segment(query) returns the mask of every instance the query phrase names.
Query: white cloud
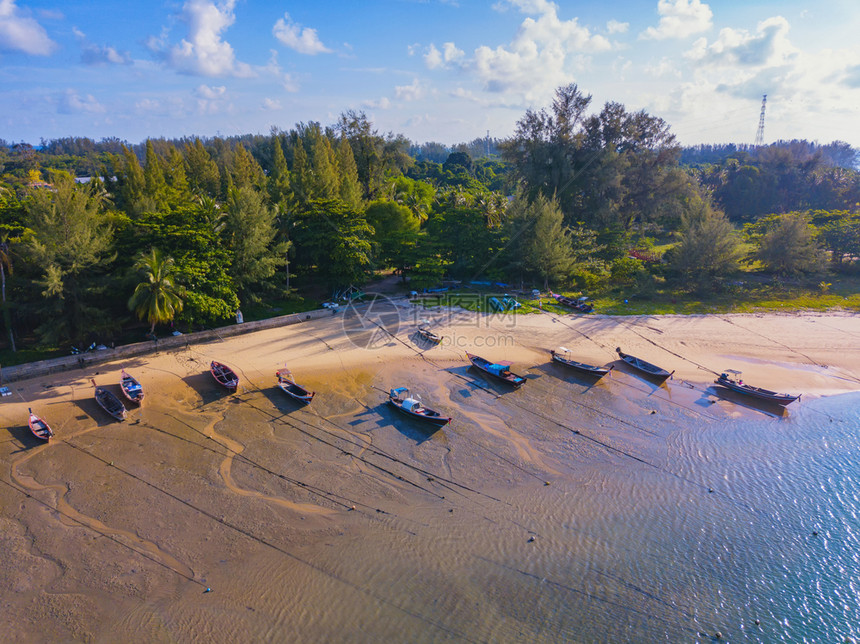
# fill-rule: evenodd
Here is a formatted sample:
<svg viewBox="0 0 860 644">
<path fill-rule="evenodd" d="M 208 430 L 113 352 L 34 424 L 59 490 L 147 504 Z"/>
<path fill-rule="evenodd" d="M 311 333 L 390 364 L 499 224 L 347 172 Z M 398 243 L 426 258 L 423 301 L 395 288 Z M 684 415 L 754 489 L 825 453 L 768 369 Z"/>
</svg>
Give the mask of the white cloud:
<svg viewBox="0 0 860 644">
<path fill-rule="evenodd" d="M 166 61 L 172 67 L 180 72 L 211 77 L 227 76 L 248 77 L 255 75 L 249 65 L 237 61 L 232 46 L 222 39 L 222 33 L 235 22 L 233 9 L 237 0 L 225 0 L 218 2 L 207 0 L 187 0 L 183 6 L 181 18 L 188 26 L 187 38 L 183 38 L 179 43 L 167 49 L 165 32 L 159 38 L 151 37 L 147 40 L 147 46 Z"/>
<path fill-rule="evenodd" d="M 657 27 L 650 27 L 641 34 L 640 38 L 661 40 L 672 38 L 683 38 L 706 31 L 711 28 L 713 14 L 709 6 L 699 0 L 658 0 L 658 12 L 661 17 Z"/>
<path fill-rule="evenodd" d="M 438 50 L 434 43 L 429 46 L 423 57 L 426 65 L 429 69 L 447 68 L 452 64 L 460 61 L 465 57 L 465 52 L 457 48 L 453 42 L 447 42 L 443 44 L 442 51 Z"/>
<path fill-rule="evenodd" d="M 682 75 L 672 59 L 664 57 L 659 62 L 645 65 L 643 71 L 650 76 L 657 78 L 672 77 L 680 78 Z"/>
<path fill-rule="evenodd" d="M 443 67 L 443 61 L 441 52 L 436 48 L 434 44 L 431 44 L 424 56 L 425 65 L 430 69 L 437 69 Z"/>
<path fill-rule="evenodd" d="M 798 54 L 798 50 L 789 42 L 788 35 L 790 27 L 786 19 L 780 16 L 776 16 L 758 23 L 756 34 L 750 34 L 747 30 L 726 28 L 722 29 L 717 39 L 709 47 L 705 38 L 697 40 L 690 51 L 685 56 L 700 63 L 719 65 L 736 65 L 744 67 L 767 65 L 782 64 Z"/>
<path fill-rule="evenodd" d="M 194 94 L 200 98 L 212 100 L 224 97 L 226 93 L 226 87 L 224 86 L 211 87 L 204 84 L 201 84 L 195 89 Z"/>
<path fill-rule="evenodd" d="M 106 112 L 106 108 L 97 101 L 92 95 L 88 94 L 84 96 L 79 95 L 77 91 L 73 89 L 68 89 L 59 97 L 58 104 L 58 112 L 69 114 L 84 113 L 102 113 Z"/>
<path fill-rule="evenodd" d="M 446 42 L 443 46 L 443 59 L 445 63 L 452 63 L 461 60 L 465 55 L 464 51 L 457 48 L 456 47 L 453 42 Z"/>
<path fill-rule="evenodd" d="M 296 93 L 300 91 L 300 86 L 297 78 L 292 74 L 288 73 L 284 73 L 281 79 L 282 86 L 287 92 L 292 93 Z"/>
<path fill-rule="evenodd" d="M 370 109 L 381 109 L 386 110 L 391 107 L 391 101 L 387 97 L 383 97 L 376 100 L 367 100 L 362 103 L 362 107 Z"/>
<path fill-rule="evenodd" d="M 76 27 L 71 30 L 81 43 L 81 58 L 82 62 L 88 65 L 127 64 L 132 63 L 129 52 L 119 52 L 115 48 L 108 46 L 101 46 L 88 42 L 86 35 Z"/>
<path fill-rule="evenodd" d="M 54 52 L 57 47 L 56 43 L 52 41 L 43 27 L 33 18 L 16 6 L 15 0 L 0 0 L 0 50 L 13 51 L 19 51 L 27 54 L 47 56 Z"/>
<path fill-rule="evenodd" d="M 483 46 L 476 48 L 472 60 L 464 60 L 464 54 L 448 42 L 441 52 L 431 44 L 424 61 L 430 69 L 447 67 L 453 64 L 475 75 L 486 91 L 503 94 L 513 94 L 528 102 L 546 99 L 554 89 L 573 80 L 571 69 L 582 64 L 588 64 L 590 59 L 578 55 L 611 50 L 612 45 L 604 36 L 593 34 L 576 19 L 564 20 L 559 18 L 557 4 L 545 0 L 503 0 L 494 7 L 500 11 L 512 6 L 527 14 L 509 45 L 495 47 Z"/>
<path fill-rule="evenodd" d="M 272 31 L 274 36 L 282 43 L 286 46 L 300 53 L 310 55 L 315 55 L 321 53 L 329 53 L 332 51 L 324 46 L 318 37 L 316 29 L 308 28 L 304 28 L 299 24 L 292 21 L 288 13 L 285 13 L 283 18 L 279 19 L 275 24 Z"/>
<path fill-rule="evenodd" d="M 279 100 L 266 97 L 262 102 L 261 109 L 268 111 L 275 111 L 283 109 L 281 103 Z"/>
<path fill-rule="evenodd" d="M 162 107 L 160 102 L 152 99 L 146 98 L 135 103 L 135 108 L 138 113 L 157 113 L 161 111 Z"/>
<path fill-rule="evenodd" d="M 421 99 L 426 95 L 426 91 L 424 87 L 416 77 L 411 85 L 403 86 L 395 86 L 395 93 L 397 99 L 408 101 L 412 101 Z"/>
<path fill-rule="evenodd" d="M 608 33 L 612 34 L 621 33 L 626 33 L 629 28 L 629 22 L 620 22 L 615 20 L 611 20 L 607 22 L 607 29 Z"/>
</svg>

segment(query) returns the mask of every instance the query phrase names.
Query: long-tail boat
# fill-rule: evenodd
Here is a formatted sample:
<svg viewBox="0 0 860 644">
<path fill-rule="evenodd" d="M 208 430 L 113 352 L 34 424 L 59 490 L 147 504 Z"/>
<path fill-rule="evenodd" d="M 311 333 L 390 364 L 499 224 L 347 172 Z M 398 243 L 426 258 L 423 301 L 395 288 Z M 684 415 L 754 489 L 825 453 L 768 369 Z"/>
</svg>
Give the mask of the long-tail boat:
<svg viewBox="0 0 860 644">
<path fill-rule="evenodd" d="M 661 379 L 668 379 L 675 371 L 670 372 L 651 363 L 634 356 L 622 352 L 620 348 L 615 349 L 621 359 L 633 368 L 651 377 Z"/>
<path fill-rule="evenodd" d="M 127 415 L 127 411 L 121 400 L 115 394 L 109 390 L 96 384 L 94 379 L 90 379 L 95 389 L 95 398 L 97 402 L 106 412 L 117 420 L 122 421 L 126 419 Z"/>
<path fill-rule="evenodd" d="M 473 366 L 494 378 L 500 381 L 517 388 L 523 385 L 527 380 L 523 377 L 511 372 L 509 366 L 500 364 L 493 363 L 481 357 L 468 353 L 466 354 Z"/>
</svg>

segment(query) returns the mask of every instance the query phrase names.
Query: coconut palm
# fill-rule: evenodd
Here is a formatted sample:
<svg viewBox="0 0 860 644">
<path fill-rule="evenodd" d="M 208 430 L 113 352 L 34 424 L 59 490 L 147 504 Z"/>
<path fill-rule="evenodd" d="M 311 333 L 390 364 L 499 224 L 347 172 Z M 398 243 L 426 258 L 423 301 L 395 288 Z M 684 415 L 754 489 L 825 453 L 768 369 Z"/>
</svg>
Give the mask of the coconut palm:
<svg viewBox="0 0 860 644">
<path fill-rule="evenodd" d="M 144 279 L 136 288 L 128 303 L 129 309 L 134 311 L 141 320 L 145 319 L 151 323 L 150 334 L 154 333 L 156 324 L 170 322 L 182 309 L 183 303 L 184 289 L 175 285 L 173 277 L 175 268 L 175 263 L 172 257 L 164 256 L 162 252 L 154 248 L 149 254 L 145 254 L 138 258 L 135 267 L 142 272 Z"/>
</svg>

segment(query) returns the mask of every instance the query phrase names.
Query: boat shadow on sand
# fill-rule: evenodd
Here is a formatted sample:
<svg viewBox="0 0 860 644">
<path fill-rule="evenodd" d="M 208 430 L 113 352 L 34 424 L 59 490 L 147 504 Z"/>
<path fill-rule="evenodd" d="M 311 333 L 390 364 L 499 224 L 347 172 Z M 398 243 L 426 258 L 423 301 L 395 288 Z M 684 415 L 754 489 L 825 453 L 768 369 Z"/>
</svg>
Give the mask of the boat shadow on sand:
<svg viewBox="0 0 860 644">
<path fill-rule="evenodd" d="M 117 424 L 123 422 L 118 420 L 112 416 L 100 406 L 93 396 L 73 401 L 85 414 L 95 421 L 99 427 Z M 119 386 L 107 385 L 109 386 L 99 385 L 104 389 L 108 390 L 122 400 L 123 395 Z M 126 405 L 125 400 L 122 405 Z"/>
<path fill-rule="evenodd" d="M 544 364 L 538 365 L 532 368 L 533 371 L 539 371 L 546 375 L 570 384 L 575 384 L 584 387 L 586 392 L 597 385 L 601 385 L 607 379 L 611 377 L 611 372 L 604 376 L 594 375 L 578 371 L 553 362 L 549 362 Z M 536 374 L 524 374 L 527 378 L 531 375 Z"/>
<path fill-rule="evenodd" d="M 415 330 L 409 337 L 410 341 L 422 350 L 428 350 L 441 345 L 440 343 L 427 338 L 419 332 Z"/>
<path fill-rule="evenodd" d="M 786 407 L 775 403 L 750 397 L 717 385 L 711 385 L 704 391 L 704 396 L 711 395 L 731 403 L 774 417 L 784 417 L 788 416 L 788 411 Z"/>
<path fill-rule="evenodd" d="M 502 382 L 492 378 L 476 367 L 475 368 L 472 364 L 444 369 L 449 373 L 455 375 L 468 382 L 472 389 L 479 389 L 495 395 L 500 396 L 514 392 L 519 388 Z M 533 380 L 542 377 L 540 374 L 524 374 L 523 377 L 527 380 Z M 524 383 L 521 387 L 526 385 L 529 383 Z"/>
<path fill-rule="evenodd" d="M 651 386 L 653 393 L 659 389 L 669 390 L 668 381 L 672 379 L 672 375 L 667 377 L 663 376 L 655 376 L 647 374 L 639 370 L 635 369 L 622 360 L 615 360 L 610 364 L 614 367 L 613 372 L 618 373 L 623 373 L 632 376 L 641 381 Z"/>
<path fill-rule="evenodd" d="M 230 391 L 216 382 L 210 372 L 207 371 L 187 376 L 181 379 L 185 384 L 199 395 L 201 399 L 201 405 L 205 406 L 210 403 L 229 398 L 235 395 L 237 391 Z M 242 384 L 240 379 L 239 389 L 241 390 Z"/>
<path fill-rule="evenodd" d="M 423 443 L 434 438 L 443 428 L 428 422 L 410 418 L 407 417 L 397 410 L 393 409 L 388 403 L 381 403 L 371 409 L 381 417 L 382 422 L 378 423 L 378 427 L 393 427 L 403 435 L 418 444 Z"/>
<path fill-rule="evenodd" d="M 22 446 L 17 450 L 13 450 L 12 454 L 48 444 L 48 441 L 38 439 L 32 433 L 28 425 L 24 425 L 12 426 L 5 428 L 13 440 L 19 442 Z"/>
<path fill-rule="evenodd" d="M 278 411 L 284 414 L 291 414 L 297 411 L 308 408 L 309 404 L 301 402 L 290 396 L 283 391 L 276 384 L 275 386 L 260 389 L 260 391 Z"/>
</svg>

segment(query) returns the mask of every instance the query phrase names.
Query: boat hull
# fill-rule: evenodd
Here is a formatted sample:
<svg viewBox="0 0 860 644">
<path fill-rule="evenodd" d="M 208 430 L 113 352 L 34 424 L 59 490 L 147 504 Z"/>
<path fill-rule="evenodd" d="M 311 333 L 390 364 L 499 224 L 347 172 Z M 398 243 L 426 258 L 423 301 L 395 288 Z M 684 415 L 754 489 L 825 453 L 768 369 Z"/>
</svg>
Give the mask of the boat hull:
<svg viewBox="0 0 860 644">
<path fill-rule="evenodd" d="M 428 342 L 435 344 L 439 344 L 442 340 L 442 336 L 437 335 L 431 331 L 424 329 L 419 329 L 418 333 L 420 337 Z"/>
<path fill-rule="evenodd" d="M 573 369 L 583 374 L 590 375 L 598 378 L 602 377 L 610 372 L 612 368 L 600 367 L 566 359 L 554 351 L 551 351 L 552 359 L 555 363 L 559 364 L 565 367 Z"/>
<path fill-rule="evenodd" d="M 622 352 L 618 347 L 616 351 L 621 359 L 632 368 L 641 373 L 656 379 L 660 379 L 664 380 L 670 377 L 675 371 L 670 372 L 653 364 L 636 357 Z"/>
<path fill-rule="evenodd" d="M 424 413 L 416 413 L 406 409 L 396 401 L 391 399 L 387 401 L 389 405 L 408 417 L 440 427 L 445 425 L 452 420 L 450 417 L 444 417 L 432 410 L 423 407 Z M 429 414 L 425 412 L 430 412 L 430 416 Z"/>
<path fill-rule="evenodd" d="M 296 401 L 305 404 L 309 404 L 315 395 L 315 392 L 310 391 L 292 382 L 279 381 L 278 386 L 279 389 Z"/>
<path fill-rule="evenodd" d="M 30 430 L 36 438 L 47 441 L 54 435 L 47 423 L 33 413 L 30 413 L 28 424 Z"/>
<path fill-rule="evenodd" d="M 577 300 L 563 296 L 557 295 L 551 295 L 558 303 L 581 313 L 589 313 L 593 311 L 594 307 L 590 304 L 586 304 Z"/>
<path fill-rule="evenodd" d="M 488 368 L 492 363 L 478 356 L 466 353 L 472 365 L 483 373 L 495 380 L 506 384 L 515 388 L 519 388 L 526 382 L 525 378 L 509 371 L 507 376 L 495 373 Z"/>
<path fill-rule="evenodd" d="M 144 397 L 144 393 L 140 384 L 135 378 L 123 371 L 121 377 L 120 387 L 123 393 L 128 400 L 136 404 L 141 404 Z"/>
<path fill-rule="evenodd" d="M 239 379 L 233 371 L 233 370 L 221 363 L 214 361 L 212 361 L 210 365 L 210 370 L 216 382 L 230 391 L 236 391 L 239 383 Z"/>
<path fill-rule="evenodd" d="M 718 378 L 714 382 L 719 385 L 739 394 L 742 394 L 756 399 L 762 401 L 773 403 L 781 406 L 785 406 L 799 399 L 800 395 L 795 396 L 788 394 L 782 394 L 761 388 L 741 384 L 730 379 Z"/>
<path fill-rule="evenodd" d="M 96 389 L 95 397 L 97 402 L 103 410 L 115 419 L 121 421 L 125 420 L 127 416 L 127 411 L 122 402 L 116 395 L 109 391 L 100 387 Z"/>
</svg>

